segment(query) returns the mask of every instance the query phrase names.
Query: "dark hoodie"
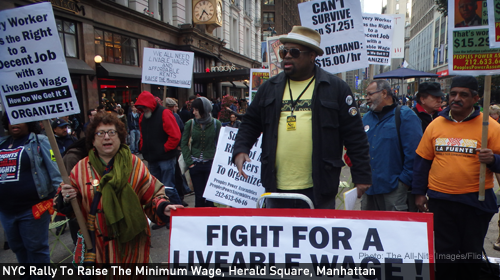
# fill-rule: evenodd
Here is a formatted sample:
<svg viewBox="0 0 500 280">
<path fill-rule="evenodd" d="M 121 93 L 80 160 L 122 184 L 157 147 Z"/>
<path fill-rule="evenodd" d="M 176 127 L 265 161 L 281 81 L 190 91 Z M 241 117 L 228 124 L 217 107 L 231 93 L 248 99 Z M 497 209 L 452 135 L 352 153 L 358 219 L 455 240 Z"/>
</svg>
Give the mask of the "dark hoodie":
<svg viewBox="0 0 500 280">
<path fill-rule="evenodd" d="M 149 119 L 144 117 L 145 114 L 141 114 L 139 121 L 139 128 L 141 132 L 140 142 L 139 146 L 145 160 L 151 162 L 167 160 L 176 157 L 176 149 L 180 141 L 181 135 L 180 130 L 172 111 L 169 110 L 158 104 L 151 92 L 143 91 L 139 96 L 134 106 L 144 106 L 152 110 L 152 115 Z"/>
</svg>

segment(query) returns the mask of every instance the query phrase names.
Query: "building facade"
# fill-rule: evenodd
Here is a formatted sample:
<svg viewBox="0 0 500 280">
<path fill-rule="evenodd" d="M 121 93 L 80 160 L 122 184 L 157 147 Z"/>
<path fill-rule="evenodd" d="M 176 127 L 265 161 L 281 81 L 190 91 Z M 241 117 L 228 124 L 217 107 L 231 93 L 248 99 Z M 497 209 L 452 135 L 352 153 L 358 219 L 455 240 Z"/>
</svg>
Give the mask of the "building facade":
<svg viewBox="0 0 500 280">
<path fill-rule="evenodd" d="M 162 97 L 164 86 L 142 83 L 142 57 L 144 47 L 176 50 L 193 52 L 195 59 L 194 63 L 192 87 L 188 89 L 170 87 L 166 89 L 167 96 L 179 99 L 180 107 L 189 95 L 197 94 L 212 98 L 230 94 L 243 98 L 248 89 L 244 81 L 249 79 L 250 68 L 260 68 L 260 25 L 256 24 L 260 11 L 260 0 L 223 0 L 222 11 L 223 22 L 222 26 L 211 29 L 205 24 L 193 24 L 193 7 L 199 0 L 51 0 L 61 43 L 65 53 L 72 81 L 82 112 L 107 102 L 112 102 L 126 106 L 136 99 L 143 90 L 151 91 L 154 95 Z M 14 8 L 41 2 L 41 0 L 7 0 L 0 3 L 0 10 Z M 102 58 L 102 62 L 96 63 L 94 58 L 98 55 Z"/>
</svg>

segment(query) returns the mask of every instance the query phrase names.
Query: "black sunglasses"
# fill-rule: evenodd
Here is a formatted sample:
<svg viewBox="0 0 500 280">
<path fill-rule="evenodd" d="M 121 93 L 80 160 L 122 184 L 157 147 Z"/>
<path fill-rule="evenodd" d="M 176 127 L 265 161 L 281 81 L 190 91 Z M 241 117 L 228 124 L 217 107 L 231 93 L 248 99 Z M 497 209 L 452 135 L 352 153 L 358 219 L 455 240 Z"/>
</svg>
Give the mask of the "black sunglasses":
<svg viewBox="0 0 500 280">
<path fill-rule="evenodd" d="M 300 49 L 296 48 L 286 49 L 283 47 L 282 46 L 279 50 L 279 54 L 281 59 L 284 59 L 288 53 L 293 57 L 291 58 L 297 58 L 299 57 L 301 53 L 307 53 L 311 51 L 301 51 Z"/>
</svg>

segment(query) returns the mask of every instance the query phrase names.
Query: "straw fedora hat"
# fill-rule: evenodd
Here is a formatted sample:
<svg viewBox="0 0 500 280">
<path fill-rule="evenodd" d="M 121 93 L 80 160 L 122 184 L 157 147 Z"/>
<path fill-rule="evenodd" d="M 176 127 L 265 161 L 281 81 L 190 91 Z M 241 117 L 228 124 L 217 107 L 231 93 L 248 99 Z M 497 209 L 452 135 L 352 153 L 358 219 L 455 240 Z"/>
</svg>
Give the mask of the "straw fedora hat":
<svg viewBox="0 0 500 280">
<path fill-rule="evenodd" d="M 280 38 L 280 42 L 284 44 L 285 43 L 294 43 L 302 45 L 310 48 L 316 52 L 320 57 L 324 53 L 321 47 L 320 48 L 321 37 L 319 33 L 313 29 L 301 26 L 294 26 L 289 34 Z"/>
</svg>

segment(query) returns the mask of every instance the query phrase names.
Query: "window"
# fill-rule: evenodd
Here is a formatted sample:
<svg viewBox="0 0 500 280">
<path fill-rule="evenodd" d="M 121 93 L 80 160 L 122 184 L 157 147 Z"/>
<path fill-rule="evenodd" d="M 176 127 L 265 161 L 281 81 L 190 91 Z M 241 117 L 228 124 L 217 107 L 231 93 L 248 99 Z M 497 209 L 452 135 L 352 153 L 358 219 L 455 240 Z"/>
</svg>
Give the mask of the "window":
<svg viewBox="0 0 500 280">
<path fill-rule="evenodd" d="M 274 5 L 274 3 L 275 5 L 274 0 L 264 0 L 264 5 Z"/>
<path fill-rule="evenodd" d="M 101 55 L 104 62 L 109 62 L 118 64 L 133 65 L 138 66 L 137 40 L 129 37 L 97 29 L 95 29 L 95 47 L 96 55 Z"/>
<path fill-rule="evenodd" d="M 263 15 L 263 23 L 274 23 L 275 13 L 271 12 L 264 12 Z"/>
<path fill-rule="evenodd" d="M 164 18 L 163 13 L 163 0 L 158 0 L 158 12 L 160 19 L 160 21 L 163 21 Z"/>
<path fill-rule="evenodd" d="M 56 23 L 61 43 L 66 57 L 78 57 L 77 47 L 76 34 L 76 24 L 72 22 L 66 21 L 67 20 L 56 19 Z"/>
</svg>

